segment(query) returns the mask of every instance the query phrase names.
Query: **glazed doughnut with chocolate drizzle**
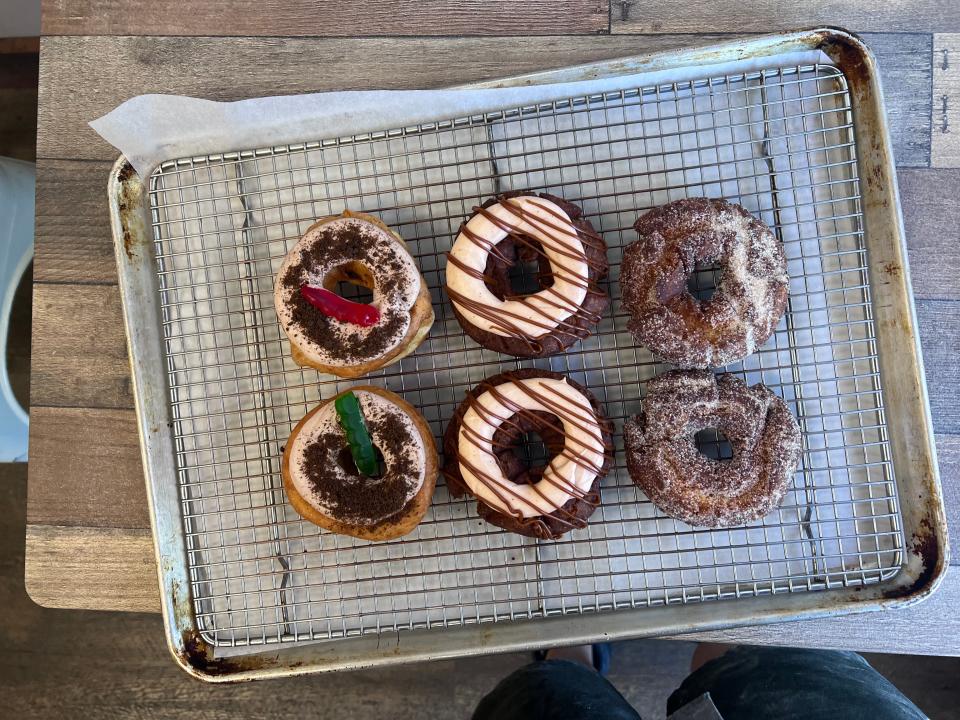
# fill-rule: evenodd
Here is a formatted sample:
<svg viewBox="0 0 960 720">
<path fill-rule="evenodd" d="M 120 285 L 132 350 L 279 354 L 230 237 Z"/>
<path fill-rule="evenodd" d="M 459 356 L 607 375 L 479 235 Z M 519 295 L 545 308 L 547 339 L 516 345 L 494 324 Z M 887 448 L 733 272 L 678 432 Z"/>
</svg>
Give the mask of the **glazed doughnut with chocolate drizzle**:
<svg viewBox="0 0 960 720">
<path fill-rule="evenodd" d="M 462 225 L 452 249 L 447 255 L 446 288 L 458 320 L 466 333 L 484 347 L 518 357 L 543 357 L 558 353 L 589 335 L 609 303 L 608 294 L 598 284 L 608 273 L 607 247 L 576 205 L 551 195 L 511 192 L 497 196 L 474 209 L 474 215 Z M 518 262 L 537 262 L 538 293 L 513 295 L 508 271 Z"/>
<path fill-rule="evenodd" d="M 599 483 L 611 466 L 613 449 L 610 425 L 599 402 L 588 390 L 558 372 L 524 369 L 492 376 L 470 391 L 457 410 L 444 435 L 445 466 L 443 471 L 454 498 L 470 493 L 478 500 L 478 514 L 490 523 L 519 534 L 542 539 L 555 539 L 575 528 L 582 528 L 599 503 Z M 530 467 L 516 454 L 516 448 L 527 433 L 538 433 L 552 457 L 544 467 Z"/>
</svg>

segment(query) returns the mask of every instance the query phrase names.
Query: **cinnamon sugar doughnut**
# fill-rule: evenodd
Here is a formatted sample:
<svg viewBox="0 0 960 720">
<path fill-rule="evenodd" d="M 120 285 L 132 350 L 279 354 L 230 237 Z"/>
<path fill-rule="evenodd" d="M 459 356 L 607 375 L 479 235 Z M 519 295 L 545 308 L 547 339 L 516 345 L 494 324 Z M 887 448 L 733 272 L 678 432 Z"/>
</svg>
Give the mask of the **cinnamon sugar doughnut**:
<svg viewBox="0 0 960 720">
<path fill-rule="evenodd" d="M 479 515 L 490 523 L 522 535 L 552 540 L 575 528 L 582 528 L 599 503 L 599 483 L 611 466 L 612 456 L 611 429 L 598 400 L 587 390 L 558 372 L 524 369 L 492 376 L 470 391 L 457 410 L 444 435 L 445 474 L 451 492 L 456 498 L 468 493 L 477 498 Z M 552 457 L 545 467 L 530 468 L 513 450 L 527 432 L 538 432 Z"/>
<path fill-rule="evenodd" d="M 729 373 L 718 377 L 705 370 L 679 370 L 649 380 L 641 412 L 625 423 L 624 434 L 627 468 L 632 479 L 663 512 L 693 526 L 726 527 L 743 525 L 766 515 L 782 501 L 799 463 L 802 449 L 800 427 L 782 399 L 761 384 L 749 386 Z M 694 437 L 697 432 L 710 427 L 716 427 L 726 436 L 733 450 L 733 458 L 724 462 L 708 458 L 697 450 Z"/>
<path fill-rule="evenodd" d="M 511 191 L 487 201 L 462 225 L 447 259 L 446 288 L 457 318 L 465 332 L 484 347 L 518 357 L 542 357 L 558 353 L 588 335 L 609 303 L 608 295 L 598 284 L 608 273 L 607 246 L 575 205 L 555 196 Z M 530 295 L 513 296 L 508 271 L 518 261 L 537 261 L 539 291 Z"/>
<path fill-rule="evenodd" d="M 783 247 L 770 228 L 742 207 L 719 199 L 693 198 L 673 202 L 654 209 L 639 218 L 634 226 L 640 238 L 625 248 L 620 278 L 623 306 L 633 316 L 627 326 L 637 340 L 662 359 L 683 367 L 718 367 L 733 363 L 752 353 L 769 338 L 786 309 L 789 283 Z M 687 281 L 697 265 L 715 262 L 722 264 L 722 276 L 711 299 L 699 301 L 687 290 Z"/>
</svg>

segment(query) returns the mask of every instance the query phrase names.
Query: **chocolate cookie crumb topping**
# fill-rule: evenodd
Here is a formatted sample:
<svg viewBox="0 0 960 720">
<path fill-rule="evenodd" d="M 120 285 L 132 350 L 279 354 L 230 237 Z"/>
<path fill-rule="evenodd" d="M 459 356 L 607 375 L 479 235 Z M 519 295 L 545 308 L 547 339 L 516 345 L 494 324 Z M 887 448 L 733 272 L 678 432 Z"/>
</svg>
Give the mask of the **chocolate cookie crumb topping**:
<svg viewBox="0 0 960 720">
<path fill-rule="evenodd" d="M 361 361 L 383 354 L 396 344 L 406 331 L 410 319 L 401 299 L 409 290 L 408 272 L 405 268 L 400 254 L 383 248 L 383 241 L 358 221 L 326 225 L 312 244 L 303 250 L 299 261 L 289 266 L 281 279 L 282 286 L 286 291 L 293 331 L 322 347 L 334 357 L 347 362 Z M 317 268 L 349 267 L 352 262 L 370 267 L 376 287 L 371 289 L 382 296 L 380 322 L 365 332 L 359 332 L 325 315 L 312 305 L 298 290 L 305 284 L 321 284 L 325 279 L 317 276 Z"/>
<path fill-rule="evenodd" d="M 305 448 L 302 467 L 312 490 L 324 505 L 328 506 L 338 517 L 348 518 L 355 522 L 375 527 L 403 510 L 411 487 L 419 480 L 419 471 L 402 450 L 415 441 L 400 412 L 384 412 L 382 416 L 367 425 L 384 455 L 393 456 L 397 460 L 379 477 L 366 477 L 359 474 L 354 467 L 343 467 L 341 453 L 346 446 L 346 439 L 342 432 L 329 432 L 320 436 Z M 336 464 L 345 471 L 344 475 L 329 471 Z"/>
</svg>

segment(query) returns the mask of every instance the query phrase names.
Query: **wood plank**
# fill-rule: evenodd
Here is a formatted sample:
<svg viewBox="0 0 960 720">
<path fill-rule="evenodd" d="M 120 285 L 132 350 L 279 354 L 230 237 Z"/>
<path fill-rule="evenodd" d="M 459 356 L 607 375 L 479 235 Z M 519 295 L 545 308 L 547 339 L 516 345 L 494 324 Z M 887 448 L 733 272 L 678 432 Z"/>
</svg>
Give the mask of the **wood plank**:
<svg viewBox="0 0 960 720">
<path fill-rule="evenodd" d="M 25 586 L 30 597 L 41 606 L 159 612 L 159 591 L 151 532 L 147 530 L 47 526 L 28 524 L 26 530 Z"/>
<path fill-rule="evenodd" d="M 41 160 L 37 164 L 35 278 L 40 282 L 114 283 L 117 277 L 109 215 L 107 184 L 112 162 Z"/>
<path fill-rule="evenodd" d="M 41 282 L 113 283 L 117 281 L 106 194 L 106 180 L 112 163 L 40 159 L 38 166 L 37 205 L 36 279 Z M 955 228 L 960 227 L 960 206 L 950 199 L 960 197 L 960 169 L 902 169 L 898 174 L 901 199 L 908 241 L 914 293 L 919 298 L 960 300 L 960 245 L 955 241 Z"/>
<path fill-rule="evenodd" d="M 38 214 L 37 279 L 43 281 L 114 282 L 115 276 L 104 189 L 106 174 L 116 151 L 98 138 L 81 121 L 98 113 L 92 110 L 75 120 L 82 127 L 81 135 L 61 148 L 63 152 L 76 152 L 82 156 L 84 140 L 102 145 L 96 152 L 106 160 L 103 164 L 68 163 L 61 161 L 41 161 L 38 183 Z M 930 218 L 947 217 L 954 207 L 949 204 L 934 205 L 937 189 L 945 182 L 952 182 L 956 176 L 928 177 L 917 175 L 914 184 L 904 184 L 904 207 L 908 223 L 916 217 L 910 236 L 911 244 L 917 230 L 932 227 L 922 215 L 911 214 L 911 199 L 908 193 L 913 189 L 924 196 L 923 213 L 934 210 Z M 957 290 L 946 264 L 939 262 L 934 254 L 930 265 L 938 271 L 934 287 L 919 282 L 923 277 L 921 265 L 915 264 L 915 275 L 920 296 L 949 297 Z M 909 156 L 909 148 L 923 141 L 915 129 L 899 131 L 898 156 Z M 523 57 L 504 60 L 515 64 L 496 72 L 488 69 L 487 76 L 534 69 Z M 91 73 L 107 48 L 98 45 L 99 50 L 80 54 L 90 66 L 80 68 L 83 75 Z M 544 65 L 561 64 L 560 49 L 544 44 L 537 56 L 551 58 Z M 927 238 L 941 241 L 934 251 L 956 248 L 945 240 L 950 235 L 930 234 Z M 85 44 L 87 39 L 66 38 L 71 56 L 78 57 L 76 43 Z M 76 113 L 75 102 L 56 110 L 56 116 L 63 121 L 62 113 Z M 588 54 L 589 47 L 581 46 L 575 60 L 597 59 Z M 203 65 L 211 62 L 205 51 L 197 51 L 196 57 Z M 901 118 L 926 116 L 919 112 L 895 112 Z M 441 75 L 439 84 L 448 84 L 462 78 Z M 189 72 L 183 70 L 185 82 L 192 82 L 195 73 L 191 64 Z M 346 83 L 362 82 L 362 78 L 350 75 L 343 78 Z M 51 53 L 60 47 L 44 39 Z M 424 71 L 418 78 L 428 83 L 428 71 Z M 311 73 L 291 73 L 295 77 L 312 77 Z M 685 42 L 683 38 L 671 38 L 669 44 Z M 152 87 L 147 89 L 172 91 L 172 87 Z M 106 111 L 113 100 L 98 110 Z M 172 39 L 170 42 L 201 42 Z M 433 68 L 433 72 L 442 73 L 444 68 Z M 888 93 L 893 96 L 896 91 L 888 86 Z M 893 127 L 896 136 L 898 124 L 894 120 Z M 617 54 L 629 52 L 622 47 Z M 45 69 L 54 63 L 45 61 Z M 57 142 L 62 138 L 58 127 Z M 90 93 L 95 98 L 103 93 Z M 224 84 L 217 79 L 217 88 Z M 203 94 L 199 86 L 193 89 Z M 161 42 L 150 40 L 151 45 Z"/>
<path fill-rule="evenodd" d="M 30 51 L 24 49 L 20 52 L 11 52 L 12 46 L 3 47 L 4 41 L 0 37 L 0 88 L 11 89 L 36 89 L 39 75 L 39 62 L 37 49 Z"/>
<path fill-rule="evenodd" d="M 27 503 L 27 516 L 32 524 L 113 528 L 150 528 L 150 519 L 143 474 L 135 413 L 131 410 L 111 410 L 83 408 L 51 408 L 34 406 L 31 411 L 30 470 Z"/>
<path fill-rule="evenodd" d="M 844 2 L 787 3 L 776 0 L 717 0 L 707 3 L 696 2 L 672 3 L 642 3 L 635 0 L 611 0 L 611 33 L 662 33 L 743 32 L 766 33 L 821 26 L 841 26 L 857 32 L 886 32 L 894 29 L 899 32 L 955 32 L 960 30 L 960 4 L 939 0 L 902 0 L 895 2 L 875 2 L 871 0 L 848 0 Z M 624 5 L 628 11 L 624 19 Z"/>
<path fill-rule="evenodd" d="M 955 640 L 960 634 L 960 615 L 954 611 L 960 599 L 960 566 L 951 566 L 939 590 L 923 603 L 907 608 L 882 612 L 872 612 L 855 616 L 792 622 L 680 635 L 674 639 L 706 641 L 735 644 L 777 645 L 855 650 L 865 652 L 950 655 L 960 655 L 960 647 Z"/>
<path fill-rule="evenodd" d="M 925 299 L 939 299 L 960 300 L 960 245 L 957 241 L 957 230 L 960 226 L 960 203 L 955 202 L 960 195 L 960 169 L 908 169 L 898 171 L 898 181 L 907 240 L 912 284 L 915 297 Z"/>
<path fill-rule="evenodd" d="M 37 89 L 12 89 L 0 88 L 0 107 L 3 111 L 0 115 L 0 156 L 9 157 L 33 162 L 36 157 L 36 135 L 35 130 L 37 114 Z"/>
<path fill-rule="evenodd" d="M 434 88 L 679 47 L 707 44 L 720 38 L 680 36 L 527 38 L 523 43 L 500 38 L 410 39 L 328 39 L 44 37 L 37 155 L 48 158 L 114 160 L 118 152 L 88 128 L 87 122 L 108 112 L 128 98 L 143 93 L 183 94 L 217 100 L 347 89 L 391 89 Z M 929 61 L 924 67 L 909 61 L 921 40 L 909 35 L 903 44 L 894 37 L 876 45 L 884 67 L 904 68 L 890 74 L 885 86 L 895 152 L 903 165 L 927 165 L 929 149 Z"/>
<path fill-rule="evenodd" d="M 933 70 L 932 91 L 933 102 L 931 164 L 936 167 L 960 167 L 960 34 L 938 33 L 933 36 L 932 65 Z"/>
<path fill-rule="evenodd" d="M 0 106 L 3 110 L 0 114 L 0 156 L 32 161 L 36 158 L 36 140 L 38 84 L 38 55 L 35 48 L 31 51 L 27 43 L 14 39 L 0 39 Z"/>
<path fill-rule="evenodd" d="M 934 428 L 937 433 L 960 434 L 960 336 L 960 303 L 952 301 L 917 301 L 916 309 Z"/>
<path fill-rule="evenodd" d="M 938 459 L 949 533 L 954 549 L 951 559 L 951 565 L 960 565 L 960 554 L 956 550 L 957 538 L 960 538 L 960 435 L 935 435 Z"/>
<path fill-rule="evenodd" d="M 38 284 L 35 288 L 33 373 L 31 387 L 31 401 L 34 406 L 112 408 L 133 408 L 133 403 L 119 295 L 116 286 L 104 285 Z M 936 301 L 918 300 L 917 313 L 926 367 L 935 427 L 938 432 L 960 433 L 960 330 L 960 301 Z"/>
<path fill-rule="evenodd" d="M 37 54 L 39 51 L 39 37 L 5 37 L 0 39 L 0 55 L 13 54 Z"/>
<path fill-rule="evenodd" d="M 52 406 L 110 408 L 133 408 L 133 401 L 119 291 L 115 285 L 34 284 L 31 402 L 32 406 Z"/>
<path fill-rule="evenodd" d="M 887 113 L 887 121 L 894 149 L 896 167 L 927 167 L 930 161 L 931 122 L 930 117 L 931 100 L 930 92 L 932 68 L 929 60 L 932 46 L 931 36 L 927 34 L 878 33 L 862 35 L 862 39 L 867 43 L 877 59 Z"/>
<path fill-rule="evenodd" d="M 32 411 L 30 481 L 27 502 L 27 516 L 30 524 L 116 528 L 149 528 L 150 524 L 134 412 L 129 410 L 117 410 L 34 407 Z M 936 439 L 942 483 L 951 535 L 960 537 L 960 435 L 937 434 Z M 954 555 L 952 562 L 960 565 L 960 557 Z"/>
<path fill-rule="evenodd" d="M 608 31 L 608 0 L 552 0 L 548 3 L 530 3 L 523 0 L 386 0 L 370 3 L 347 0 L 239 0 L 194 3 L 188 13 L 180 0 L 44 0 L 42 4 L 42 31 L 43 35 L 294 36 L 513 35 L 588 34 Z"/>
<path fill-rule="evenodd" d="M 46 607 L 79 607 L 103 610 L 129 610 L 157 612 L 159 608 L 151 538 L 147 529 L 123 529 L 96 527 L 52 527 L 38 522 L 35 494 L 36 475 L 31 475 L 28 494 L 27 585 L 33 599 Z M 948 622 L 957 614 L 944 611 L 960 598 L 960 576 L 952 569 L 940 593 L 917 609 L 858 617 L 854 623 L 849 619 L 824 620 L 681 636 L 686 639 L 847 648 L 883 652 L 944 652 L 943 643 L 935 638 L 937 622 Z M 120 479 L 108 495 L 113 506 L 145 501 L 139 467 L 133 469 L 135 449 L 119 449 L 115 461 L 93 447 L 97 468 Z M 960 531 L 960 437 L 937 435 L 941 470 L 954 538 Z M 59 409 L 48 412 L 59 414 L 64 424 L 90 423 L 94 429 L 89 435 L 102 438 L 125 431 L 121 413 L 116 424 L 91 417 L 91 411 L 71 411 Z M 105 478 L 84 474 L 63 486 L 64 494 L 56 498 L 65 509 L 74 505 L 86 491 L 99 497 Z M 893 632 L 904 623 L 904 628 L 918 624 L 916 632 Z M 950 628 L 940 625 L 944 637 L 950 637 Z M 44 468 L 41 480 L 52 474 Z M 111 553 L 103 553 L 103 547 L 111 547 Z M 68 417 L 70 412 L 88 414 Z M 96 411 L 102 418 L 106 411 Z"/>
<path fill-rule="evenodd" d="M 155 571 L 152 540 L 145 531 L 28 525 L 26 539 L 26 587 L 34 601 L 47 607 L 70 607 L 151 612 L 159 612 L 159 596 Z M 960 636 L 960 615 L 953 611 L 960 601 L 960 567 L 952 566 L 938 592 L 925 602 L 907 609 L 864 614 L 853 617 L 822 619 L 680 635 L 675 639 L 735 643 L 832 648 L 879 652 L 953 654 L 960 652 L 956 644 L 944 639 Z"/>
</svg>

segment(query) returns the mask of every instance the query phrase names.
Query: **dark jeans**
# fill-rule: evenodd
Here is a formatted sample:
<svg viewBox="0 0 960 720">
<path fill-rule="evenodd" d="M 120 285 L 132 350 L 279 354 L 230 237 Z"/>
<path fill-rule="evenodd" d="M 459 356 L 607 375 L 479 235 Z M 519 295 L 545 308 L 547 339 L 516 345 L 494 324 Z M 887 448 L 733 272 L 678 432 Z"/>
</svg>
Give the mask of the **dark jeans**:
<svg viewBox="0 0 960 720">
<path fill-rule="evenodd" d="M 693 672 L 668 699 L 667 714 L 672 714 L 707 693 L 723 720 L 752 720 L 762 718 L 817 720 L 841 718 L 845 720 L 919 720 L 925 717 L 919 709 L 857 654 L 851 652 L 823 651 L 782 648 L 737 647 Z M 523 667 L 501 681 L 493 691 L 481 700 L 473 716 L 474 720 L 579 720 L 584 719 L 639 720 L 639 715 L 606 679 L 583 665 L 566 661 L 547 660 Z"/>
</svg>

